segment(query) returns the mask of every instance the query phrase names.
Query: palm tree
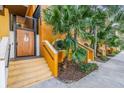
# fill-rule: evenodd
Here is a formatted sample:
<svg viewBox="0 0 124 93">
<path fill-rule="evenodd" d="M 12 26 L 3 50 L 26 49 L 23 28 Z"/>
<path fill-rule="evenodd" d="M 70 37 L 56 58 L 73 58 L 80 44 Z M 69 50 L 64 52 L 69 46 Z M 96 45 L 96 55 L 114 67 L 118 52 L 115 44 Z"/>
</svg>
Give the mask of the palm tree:
<svg viewBox="0 0 124 93">
<path fill-rule="evenodd" d="M 78 44 L 77 37 L 81 37 L 81 38 L 90 40 L 91 42 L 91 47 L 94 48 L 94 53 L 96 58 L 97 48 L 98 50 L 97 46 L 100 42 L 102 44 L 106 44 L 110 45 L 110 43 L 114 45 L 113 41 L 114 42 L 118 42 L 120 40 L 116 40 L 119 38 L 115 38 L 115 31 L 119 31 L 123 32 L 124 30 L 124 9 L 120 6 L 81 6 L 76 5 L 76 6 L 69 6 L 64 5 L 66 6 L 51 6 L 45 10 L 44 11 L 44 20 L 45 20 L 47 24 L 49 24 L 53 26 L 53 30 L 55 34 L 60 33 L 65 33 L 66 35 L 65 43 L 66 45 L 67 55 L 68 55 L 70 50 L 73 51 L 73 54 L 78 51 Z M 74 33 L 74 36 L 72 36 L 72 33 Z M 110 41 L 111 38 L 111 43 Z M 87 31 L 88 29 L 88 33 Z"/>
<path fill-rule="evenodd" d="M 104 27 L 105 17 L 106 17 L 105 12 L 106 11 L 102 10 L 104 9 L 99 6 L 89 6 L 91 11 L 91 13 L 90 11 L 91 15 L 84 18 L 83 20 L 82 27 L 83 25 L 83 30 L 86 30 L 88 28 L 90 31 L 88 33 L 84 32 L 86 33 L 82 35 L 85 35 L 83 38 L 90 39 L 91 41 L 91 47 L 94 48 L 94 53 L 96 58 L 97 44 L 98 40 L 97 36 L 98 38 L 97 33 L 99 32 L 100 28 L 103 28 Z M 83 34 L 79 34 L 81 35 Z"/>
<path fill-rule="evenodd" d="M 105 10 L 106 16 L 105 27 L 103 31 L 100 31 L 99 35 L 99 39 L 104 40 L 104 42 L 105 44 L 110 46 L 111 48 L 111 46 L 116 47 L 120 45 L 120 39 L 116 34 L 116 32 L 123 32 L 124 30 L 124 20 L 123 22 L 124 18 L 124 10 L 122 6 L 105 6 L 106 9 Z"/>
<path fill-rule="evenodd" d="M 90 9 L 90 7 L 88 6 L 52 6 L 50 7 L 45 10 L 44 11 L 44 20 L 45 20 L 47 24 L 49 24 L 53 26 L 53 30 L 55 34 L 60 33 L 65 33 L 66 35 L 65 42 L 67 53 L 67 58 L 69 58 L 69 56 L 68 56 L 70 51 L 72 51 L 72 56 L 74 60 L 77 60 L 81 62 L 81 60 L 85 60 L 83 59 L 86 58 L 86 52 L 80 52 L 85 50 L 79 48 L 77 42 L 77 36 L 80 34 L 84 34 L 84 33 L 82 30 L 81 32 L 82 28 L 83 19 L 87 16 L 91 16 Z M 74 33 L 74 36 L 72 36 L 72 33 Z M 77 54 L 78 51 L 78 56 Z M 84 55 L 85 57 L 83 57 Z"/>
</svg>

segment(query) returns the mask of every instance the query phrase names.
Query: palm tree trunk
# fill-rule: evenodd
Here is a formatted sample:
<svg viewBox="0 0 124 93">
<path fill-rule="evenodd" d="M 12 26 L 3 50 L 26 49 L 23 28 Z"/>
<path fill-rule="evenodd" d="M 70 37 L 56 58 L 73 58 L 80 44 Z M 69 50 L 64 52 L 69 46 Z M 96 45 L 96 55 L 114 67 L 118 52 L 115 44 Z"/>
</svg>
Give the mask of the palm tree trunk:
<svg viewBox="0 0 124 93">
<path fill-rule="evenodd" d="M 96 59 L 97 54 L 96 56 L 97 52 L 97 30 L 95 28 L 94 33 L 95 38 L 94 49 L 94 56 Z"/>
<path fill-rule="evenodd" d="M 74 39 L 77 40 L 77 31 L 75 31 L 74 34 Z"/>
</svg>

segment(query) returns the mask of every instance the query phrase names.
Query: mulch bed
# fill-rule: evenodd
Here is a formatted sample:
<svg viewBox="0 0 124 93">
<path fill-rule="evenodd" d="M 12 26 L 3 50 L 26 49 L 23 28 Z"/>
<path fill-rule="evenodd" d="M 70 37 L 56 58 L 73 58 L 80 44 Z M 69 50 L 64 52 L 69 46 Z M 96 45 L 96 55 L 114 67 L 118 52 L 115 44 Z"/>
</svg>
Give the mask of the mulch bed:
<svg viewBox="0 0 124 93">
<path fill-rule="evenodd" d="M 87 75 L 86 73 L 81 72 L 78 65 L 71 62 L 66 62 L 68 63 L 66 68 L 64 70 L 63 68 L 63 64 L 64 64 L 66 63 L 59 64 L 59 74 L 58 79 L 63 82 L 66 83 L 71 83 L 79 80 Z"/>
</svg>

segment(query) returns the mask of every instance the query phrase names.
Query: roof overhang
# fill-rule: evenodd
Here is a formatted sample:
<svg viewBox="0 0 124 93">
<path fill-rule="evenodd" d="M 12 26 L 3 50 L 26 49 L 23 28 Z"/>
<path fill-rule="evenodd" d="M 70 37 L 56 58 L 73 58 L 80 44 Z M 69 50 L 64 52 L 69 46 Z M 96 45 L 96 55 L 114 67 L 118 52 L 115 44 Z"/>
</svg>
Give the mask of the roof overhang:
<svg viewBox="0 0 124 93">
<path fill-rule="evenodd" d="M 3 10 L 3 5 L 0 5 L 0 15 L 4 15 Z"/>
<path fill-rule="evenodd" d="M 15 15 L 21 16 L 25 16 L 28 6 L 26 5 L 5 5 L 5 7 L 9 9 L 9 12 Z"/>
</svg>

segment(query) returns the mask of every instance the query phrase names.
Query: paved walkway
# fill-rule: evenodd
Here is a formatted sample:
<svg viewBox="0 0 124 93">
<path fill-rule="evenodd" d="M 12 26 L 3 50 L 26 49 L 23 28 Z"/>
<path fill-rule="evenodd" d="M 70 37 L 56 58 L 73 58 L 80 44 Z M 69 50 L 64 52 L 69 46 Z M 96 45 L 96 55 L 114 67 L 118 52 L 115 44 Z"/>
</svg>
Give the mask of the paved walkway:
<svg viewBox="0 0 124 93">
<path fill-rule="evenodd" d="M 70 84 L 66 84 L 60 81 L 55 78 L 53 78 L 49 80 L 42 83 L 40 83 L 31 87 L 36 88 L 82 88 L 80 87 L 85 88 L 115 88 L 113 87 L 118 88 L 124 88 L 124 51 L 118 54 L 118 55 L 114 57 L 110 60 L 108 62 L 104 63 L 97 62 L 99 66 L 99 69 L 93 72 L 87 76 L 76 82 Z"/>
</svg>

